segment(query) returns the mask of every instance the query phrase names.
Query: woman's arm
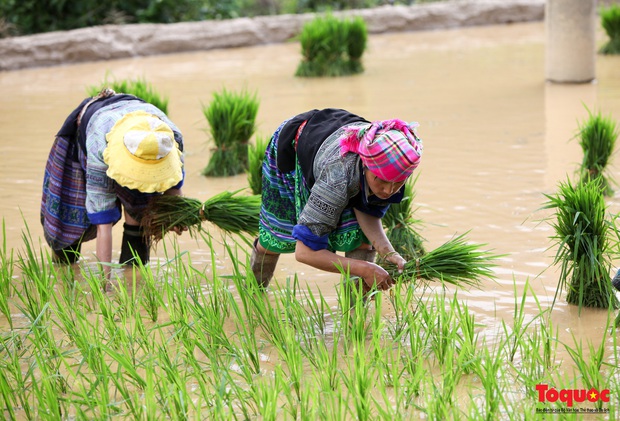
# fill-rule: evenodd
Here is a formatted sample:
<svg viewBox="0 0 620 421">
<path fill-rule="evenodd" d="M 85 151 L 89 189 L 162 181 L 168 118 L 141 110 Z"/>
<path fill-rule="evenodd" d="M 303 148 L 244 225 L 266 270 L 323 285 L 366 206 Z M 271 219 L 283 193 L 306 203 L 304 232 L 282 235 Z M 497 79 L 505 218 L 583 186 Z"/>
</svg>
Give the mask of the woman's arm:
<svg viewBox="0 0 620 421">
<path fill-rule="evenodd" d="M 164 195 L 179 196 L 183 196 L 182 189 L 183 188 L 170 188 L 163 193 Z"/>
<path fill-rule="evenodd" d="M 179 196 L 183 196 L 182 189 L 182 188 L 178 187 L 180 188 L 171 188 L 166 191 L 163 193 L 164 195 Z M 183 232 L 188 231 L 188 227 L 186 226 L 182 227 L 176 226 L 171 229 L 171 231 L 173 231 L 178 235 L 182 235 Z"/>
<path fill-rule="evenodd" d="M 97 225 L 96 250 L 96 254 L 99 262 L 102 263 L 102 269 L 106 279 L 109 279 L 111 271 L 110 265 L 112 257 L 112 228 L 113 224 L 109 223 L 110 224 L 101 224 Z"/>
<path fill-rule="evenodd" d="M 314 267 L 318 269 L 334 273 L 340 273 L 340 268 L 351 275 L 362 277 L 368 287 L 372 287 L 376 283 L 377 287 L 384 290 L 389 288 L 393 285 L 393 281 L 387 272 L 379 266 L 373 263 L 341 256 L 326 249 L 315 251 L 308 247 L 301 241 L 297 241 L 295 253 L 296 260 Z"/>
<path fill-rule="evenodd" d="M 386 235 L 382 225 L 381 219 L 377 217 L 369 215 L 358 210 L 359 209 L 354 209 L 355 215 L 360 227 L 380 256 L 383 256 L 386 260 L 396 264 L 401 271 L 403 270 L 406 260 L 396 252 Z"/>
</svg>

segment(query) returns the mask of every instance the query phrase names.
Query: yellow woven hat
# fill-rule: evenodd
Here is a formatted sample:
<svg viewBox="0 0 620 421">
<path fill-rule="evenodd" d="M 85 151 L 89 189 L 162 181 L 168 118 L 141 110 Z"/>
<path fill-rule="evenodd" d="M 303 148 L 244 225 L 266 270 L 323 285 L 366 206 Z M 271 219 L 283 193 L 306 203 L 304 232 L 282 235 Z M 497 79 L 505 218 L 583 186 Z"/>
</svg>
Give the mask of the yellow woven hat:
<svg viewBox="0 0 620 421">
<path fill-rule="evenodd" d="M 103 153 L 104 162 L 108 165 L 107 175 L 122 186 L 132 189 L 136 189 L 144 193 L 163 192 L 176 185 L 182 180 L 182 166 L 181 153 L 175 140 L 173 131 L 167 124 L 157 117 L 144 111 L 136 111 L 127 114 L 117 121 L 106 137 L 108 144 Z"/>
</svg>

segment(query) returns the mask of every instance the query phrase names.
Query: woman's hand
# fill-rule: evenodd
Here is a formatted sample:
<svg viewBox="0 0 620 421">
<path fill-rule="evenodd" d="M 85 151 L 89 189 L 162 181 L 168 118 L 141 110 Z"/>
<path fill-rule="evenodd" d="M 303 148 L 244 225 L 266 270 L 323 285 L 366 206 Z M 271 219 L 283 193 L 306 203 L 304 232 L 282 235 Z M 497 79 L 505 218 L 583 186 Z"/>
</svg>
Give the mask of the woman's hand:
<svg viewBox="0 0 620 421">
<path fill-rule="evenodd" d="M 172 188 L 170 189 L 169 189 L 163 193 L 164 195 L 177 196 L 183 196 L 182 188 Z M 180 235 L 184 232 L 189 230 L 187 226 L 175 226 L 170 229 L 170 231 L 174 232 L 178 235 Z"/>
<path fill-rule="evenodd" d="M 174 232 L 178 235 L 181 235 L 183 232 L 188 231 L 188 227 L 186 226 L 175 226 L 171 228 L 170 231 Z"/>
<path fill-rule="evenodd" d="M 381 267 L 375 263 L 365 262 L 367 267 L 364 272 L 362 277 L 366 286 L 365 291 L 372 289 L 376 285 L 377 289 L 382 290 L 387 290 L 394 285 L 394 281 L 386 270 Z"/>
<path fill-rule="evenodd" d="M 384 256 L 384 260 L 385 260 L 396 265 L 398 268 L 399 273 L 403 273 L 404 267 L 407 262 L 400 254 L 395 251 L 393 251 L 388 253 Z"/>
</svg>

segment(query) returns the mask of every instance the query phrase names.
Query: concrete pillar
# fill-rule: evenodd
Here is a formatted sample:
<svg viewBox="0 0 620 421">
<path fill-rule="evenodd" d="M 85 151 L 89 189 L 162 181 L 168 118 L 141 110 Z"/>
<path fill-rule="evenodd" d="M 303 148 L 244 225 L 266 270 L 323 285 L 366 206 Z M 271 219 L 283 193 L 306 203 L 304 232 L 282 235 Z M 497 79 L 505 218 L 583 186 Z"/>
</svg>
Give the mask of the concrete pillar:
<svg viewBox="0 0 620 421">
<path fill-rule="evenodd" d="M 595 79 L 596 37 L 596 0 L 547 0 L 545 11 L 546 45 L 546 79 L 552 82 L 563 83 L 587 83 Z"/>
</svg>

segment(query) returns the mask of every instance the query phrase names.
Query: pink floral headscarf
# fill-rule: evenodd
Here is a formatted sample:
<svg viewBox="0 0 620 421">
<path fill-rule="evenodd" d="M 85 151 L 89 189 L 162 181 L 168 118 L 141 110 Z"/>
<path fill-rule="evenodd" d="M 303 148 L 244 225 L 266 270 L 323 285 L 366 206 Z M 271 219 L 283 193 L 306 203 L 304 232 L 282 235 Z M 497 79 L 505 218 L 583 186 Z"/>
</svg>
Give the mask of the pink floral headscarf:
<svg viewBox="0 0 620 421">
<path fill-rule="evenodd" d="M 363 163 L 372 173 L 382 180 L 390 182 L 400 182 L 406 180 L 413 172 L 418 165 L 423 151 L 423 142 L 417 135 L 415 128 L 419 126 L 418 122 L 408 123 L 397 119 L 373 122 L 369 127 L 357 127 L 346 129 L 344 136 L 340 138 L 341 156 L 350 151 L 359 155 Z"/>
</svg>

